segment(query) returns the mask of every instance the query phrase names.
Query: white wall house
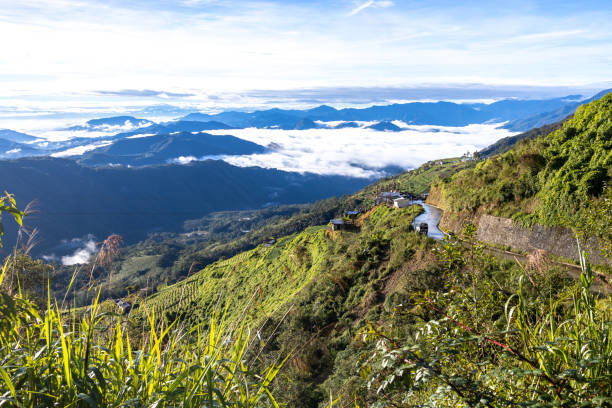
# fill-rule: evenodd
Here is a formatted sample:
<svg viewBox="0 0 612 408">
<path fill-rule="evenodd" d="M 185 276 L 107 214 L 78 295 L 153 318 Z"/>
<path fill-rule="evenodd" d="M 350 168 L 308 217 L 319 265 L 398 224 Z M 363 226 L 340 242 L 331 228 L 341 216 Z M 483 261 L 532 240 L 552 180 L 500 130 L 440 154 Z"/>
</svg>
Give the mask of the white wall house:
<svg viewBox="0 0 612 408">
<path fill-rule="evenodd" d="M 396 208 L 404 208 L 409 207 L 411 202 L 409 199 L 403 198 L 398 198 L 393 200 L 393 206 Z"/>
</svg>

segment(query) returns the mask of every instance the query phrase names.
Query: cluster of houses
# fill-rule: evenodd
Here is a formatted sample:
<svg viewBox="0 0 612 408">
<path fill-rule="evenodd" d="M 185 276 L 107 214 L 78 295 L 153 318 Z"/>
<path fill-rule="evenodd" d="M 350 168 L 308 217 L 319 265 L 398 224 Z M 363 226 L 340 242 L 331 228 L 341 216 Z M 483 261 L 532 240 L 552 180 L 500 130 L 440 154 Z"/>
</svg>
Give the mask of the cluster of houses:
<svg viewBox="0 0 612 408">
<path fill-rule="evenodd" d="M 427 200 L 428 194 L 426 193 L 418 195 L 407 193 L 402 193 L 398 191 L 388 191 L 379 193 L 376 198 L 376 204 L 386 204 L 392 206 L 396 208 L 405 208 L 411 205 L 414 200 Z"/>
</svg>

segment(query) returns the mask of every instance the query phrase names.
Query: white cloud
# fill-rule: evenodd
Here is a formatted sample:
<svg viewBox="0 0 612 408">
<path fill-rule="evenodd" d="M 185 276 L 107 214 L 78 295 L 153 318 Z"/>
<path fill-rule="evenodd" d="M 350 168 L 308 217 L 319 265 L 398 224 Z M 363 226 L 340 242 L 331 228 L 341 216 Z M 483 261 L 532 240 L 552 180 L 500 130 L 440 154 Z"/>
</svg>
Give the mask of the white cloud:
<svg viewBox="0 0 612 408">
<path fill-rule="evenodd" d="M 169 163 L 186 164 L 190 163 L 194 161 L 199 160 L 194 156 L 180 156 L 173 160 L 170 160 Z"/>
<path fill-rule="evenodd" d="M 349 13 L 350 16 L 355 15 L 360 12 L 370 7 L 374 7 L 385 8 L 393 6 L 394 4 L 392 1 L 388 0 L 369 0 L 361 4 L 354 9 Z"/>
<path fill-rule="evenodd" d="M 268 153 L 243 156 L 230 156 L 223 158 L 226 162 L 239 166 L 258 166 L 266 168 L 276 168 L 287 171 L 308 172 L 320 174 L 332 174 L 359 177 L 381 176 L 381 169 L 388 166 L 398 166 L 405 169 L 414 168 L 430 160 L 449 157 L 457 157 L 468 151 L 472 152 L 483 148 L 503 137 L 515 134 L 489 124 L 460 127 L 425 126 L 412 126 L 407 130 L 399 132 L 381 132 L 360 128 L 336 129 L 315 129 L 296 131 L 290 131 L 275 129 L 240 129 L 232 130 L 232 135 L 263 145 L 275 144 L 274 150 Z M 220 130 L 209 133 L 224 134 L 228 132 Z"/>
<path fill-rule="evenodd" d="M 61 259 L 62 264 L 67 266 L 87 263 L 91 257 L 96 251 L 96 245 L 95 240 L 91 239 L 84 243 L 85 247 L 78 249 L 71 255 L 62 256 Z"/>
<path fill-rule="evenodd" d="M 100 147 L 106 146 L 111 144 L 113 142 L 107 141 L 108 142 L 103 142 L 92 144 L 71 148 L 66 150 L 51 154 L 51 157 L 55 157 L 58 158 L 74 156 L 81 155 L 86 152 L 93 150 Z"/>
<path fill-rule="evenodd" d="M 419 83 L 466 82 L 552 84 L 588 83 L 609 80 L 612 46 L 609 8 L 584 6 L 582 10 L 548 15 L 521 8 L 501 7 L 465 4 L 460 2 L 446 6 L 430 6 L 425 2 L 392 3 L 388 0 L 361 0 L 351 12 L 353 18 L 346 18 L 346 3 L 330 2 L 328 7 L 318 7 L 306 2 L 251 1 L 239 2 L 186 0 L 189 7 L 170 2 L 113 2 L 66 0 L 30 0 L 18 1 L 0 0 L 0 37 L 12 39 L 3 42 L 0 57 L 0 95 L 36 94 L 85 95 L 93 90 L 162 89 L 166 92 L 206 93 L 219 91 L 240 92 L 250 89 L 283 89 L 334 86 L 398 86 Z M 375 18 L 366 11 L 377 10 Z"/>
</svg>

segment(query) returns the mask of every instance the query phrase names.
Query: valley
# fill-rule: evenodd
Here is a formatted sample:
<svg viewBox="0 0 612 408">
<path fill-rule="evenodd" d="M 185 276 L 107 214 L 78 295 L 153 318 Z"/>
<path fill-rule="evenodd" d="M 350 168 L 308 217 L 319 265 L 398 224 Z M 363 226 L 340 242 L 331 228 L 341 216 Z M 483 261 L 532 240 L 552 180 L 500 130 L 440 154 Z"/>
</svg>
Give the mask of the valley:
<svg viewBox="0 0 612 408">
<path fill-rule="evenodd" d="M 6 321 L 28 327 L 28 352 L 10 358 L 36 370 L 42 365 L 78 380 L 59 397 L 38 396 L 38 403 L 90 399 L 104 406 L 116 398 L 172 404 L 212 397 L 200 385 L 229 384 L 224 400 L 253 393 L 255 404 L 297 407 L 328 406 L 329 395 L 337 406 L 404 406 L 408 394 L 413 405 L 442 401 L 450 406 L 474 406 L 476 400 L 497 407 L 509 400 L 542 406 L 600 399 L 605 407 L 610 393 L 609 377 L 610 271 L 610 177 L 612 98 L 610 94 L 583 107 L 561 123 L 512 136 L 473 154 L 428 161 L 412 170 L 374 179 L 235 166 L 219 160 L 198 160 L 185 165 L 156 163 L 154 157 L 177 139 L 195 140 L 192 133 L 128 138 L 83 154 L 79 160 L 39 157 L 0 162 L 7 189 L 21 201 L 34 191 L 43 198 L 37 213 L 26 213 L 24 221 L 36 220 L 42 238 L 89 241 L 93 249 L 72 266 L 56 257 L 54 269 L 19 252 L 8 253 L 2 274 L 3 302 L 15 302 L 23 312 L 6 311 Z M 89 164 L 86 158 L 114 154 L 132 159 L 150 147 L 154 161 L 133 167 Z M 545 232 L 553 229 L 579 238 L 572 259 L 559 255 L 557 241 L 545 244 Z M 223 148 L 274 149 L 249 139 L 232 136 L 221 143 Z M 53 355 L 29 357 L 46 335 L 57 336 Z M 100 374 L 88 378 L 82 357 L 90 341 L 97 342 L 91 364 Z M 427 198 L 396 209 L 383 193 Z M 16 227 L 5 217 L 4 243 L 10 245 Z M 134 388 L 146 381 L 158 391 L 142 396 Z M 513 234 L 536 237 L 522 248 Z M 21 374 L 8 365 L 2 369 L 18 383 Z M 41 310 L 46 319 L 27 323 L 27 313 L 36 314 Z M 66 324 L 80 324 L 81 329 L 61 334 Z M 131 362 L 136 353 L 147 359 L 142 367 Z M 16 387 L 12 398 L 26 398 L 28 392 Z M 197 141 L 218 140 L 215 129 Z M 25 269 L 33 272 L 33 279 L 16 280 Z M 414 231 L 423 222 L 429 224 L 428 235 Z M 101 244 L 86 235 L 95 231 L 95 237 L 111 236 Z M 331 219 L 342 219 L 343 228 L 331 228 Z M 192 361 L 189 370 L 175 352 Z M 227 359 L 233 368 L 229 376 L 223 365 Z M 4 337 L 17 342 L 14 330 Z M 230 129 L 240 137 L 247 129 Z M 509 232 L 490 225 L 509 225 Z M 560 387 L 551 397 L 550 384 Z M 53 246 L 38 245 L 49 254 Z M 123 381 L 123 369 L 131 379 Z"/>
</svg>

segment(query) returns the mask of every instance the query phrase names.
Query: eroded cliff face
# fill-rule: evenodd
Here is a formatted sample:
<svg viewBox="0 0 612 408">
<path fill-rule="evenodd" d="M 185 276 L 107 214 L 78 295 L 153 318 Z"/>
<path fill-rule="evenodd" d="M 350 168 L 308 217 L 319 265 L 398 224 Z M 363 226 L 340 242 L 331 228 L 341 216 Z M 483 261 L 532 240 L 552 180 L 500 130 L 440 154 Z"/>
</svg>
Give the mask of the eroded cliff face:
<svg viewBox="0 0 612 408">
<path fill-rule="evenodd" d="M 537 249 L 545 250 L 554 255 L 574 260 L 579 261 L 578 244 L 572 231 L 561 227 L 547 228 L 536 224 L 530 229 L 515 224 L 511 219 L 482 214 L 479 218 L 478 223 L 477 238 L 482 241 L 500 245 L 506 245 L 525 252 L 531 252 Z M 590 261 L 595 264 L 603 264 L 610 263 L 601 253 L 596 242 L 592 241 L 587 243 L 584 248 L 589 254 Z"/>
<path fill-rule="evenodd" d="M 472 223 L 478 226 L 477 233 L 477 239 L 487 243 L 508 247 L 516 251 L 529 252 L 539 249 L 544 250 L 554 255 L 579 262 L 578 245 L 575 236 L 571 230 L 563 227 L 544 227 L 537 224 L 531 228 L 522 227 L 508 218 L 498 217 L 487 214 L 483 208 L 479 208 L 476 212 L 465 211 L 455 212 L 449 211 L 441 189 L 433 186 L 426 203 L 442 208 L 444 212 L 439 226 L 442 230 L 460 234 L 466 224 Z M 591 263 L 599 265 L 612 264 L 612 262 L 603 256 L 594 238 L 586 244 L 584 249 L 588 252 Z"/>
</svg>

